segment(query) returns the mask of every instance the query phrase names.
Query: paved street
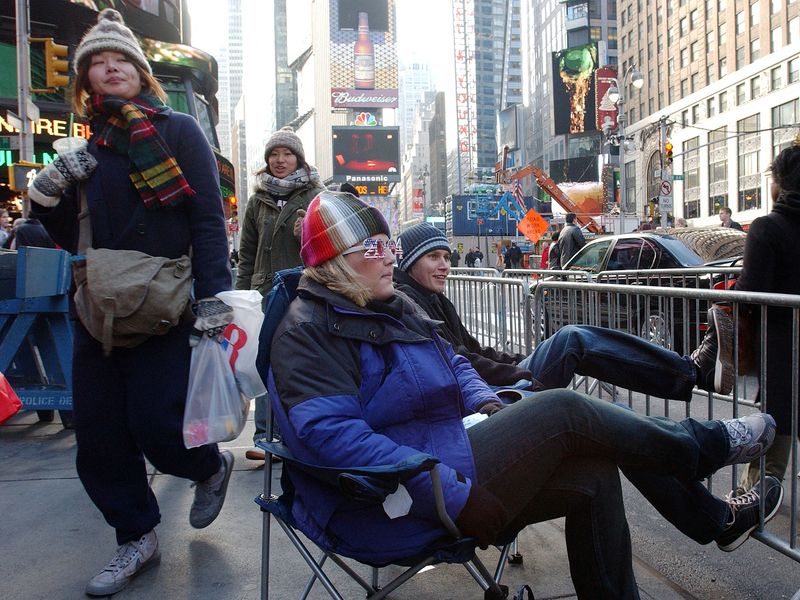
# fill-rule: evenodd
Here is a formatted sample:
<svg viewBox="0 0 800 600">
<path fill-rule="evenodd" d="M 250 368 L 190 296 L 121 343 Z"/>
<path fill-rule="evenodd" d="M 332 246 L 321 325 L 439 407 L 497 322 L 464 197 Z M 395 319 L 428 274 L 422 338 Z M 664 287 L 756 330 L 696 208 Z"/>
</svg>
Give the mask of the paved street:
<svg viewBox="0 0 800 600">
<path fill-rule="evenodd" d="M 59 423 L 38 424 L 35 413 L 21 413 L 0 429 L 0 514 L 3 520 L 0 542 L 0 598 L 7 600 L 81 599 L 87 579 L 104 566 L 115 548 L 113 534 L 82 489 L 74 468 L 75 445 L 73 432 L 63 430 Z M 203 600 L 259 598 L 261 518 L 252 500 L 263 484 L 263 469 L 243 457 L 252 433 L 252 420 L 238 441 L 226 444 L 237 458 L 224 510 L 216 522 L 204 530 L 193 530 L 187 522 L 193 491 L 185 481 L 153 472 L 152 484 L 161 504 L 162 523 L 157 529 L 162 553 L 161 566 L 142 574 L 114 598 L 143 600 L 157 598 Z M 626 485 L 626 502 L 632 533 L 636 571 L 642 599 L 742 600 L 791 598 L 800 586 L 800 569 L 797 564 L 752 539 L 734 554 L 721 553 L 714 545 L 700 547 L 674 531 L 636 492 Z M 562 519 L 529 527 L 519 539 L 525 564 L 506 568 L 506 581 L 512 586 L 530 583 L 538 600 L 574 598 L 567 565 Z M 461 566 L 443 566 L 425 572 L 392 597 L 397 599 L 480 600 L 482 595 Z M 275 577 L 270 598 L 281 600 L 297 597 L 304 583 L 305 573 L 282 532 L 273 532 L 276 548 L 272 563 Z M 786 531 L 788 510 L 786 503 L 769 529 Z M 364 598 L 359 588 L 347 585 L 342 589 L 346 598 Z M 323 590 L 317 585 L 311 598 L 327 598 Z M 496 551 L 483 552 L 490 563 Z"/>
</svg>

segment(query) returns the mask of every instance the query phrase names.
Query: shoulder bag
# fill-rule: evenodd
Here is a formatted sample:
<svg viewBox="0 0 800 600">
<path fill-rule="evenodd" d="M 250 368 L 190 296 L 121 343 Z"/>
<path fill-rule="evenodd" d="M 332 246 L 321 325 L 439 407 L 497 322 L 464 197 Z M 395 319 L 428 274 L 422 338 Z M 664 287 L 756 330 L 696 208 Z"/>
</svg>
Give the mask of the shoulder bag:
<svg viewBox="0 0 800 600">
<path fill-rule="evenodd" d="M 76 287 L 75 300 L 76 312 L 82 324 L 93 337 L 102 343 L 104 352 L 108 355 L 114 347 L 135 347 L 154 335 L 162 335 L 178 324 L 183 314 L 191 312 L 189 304 L 192 284 L 191 259 L 186 254 L 176 259 L 151 256 L 134 250 L 102 249 L 92 248 L 92 233 L 85 189 L 81 186 L 80 228 L 78 244 L 79 256 L 73 258 L 73 277 Z"/>
</svg>

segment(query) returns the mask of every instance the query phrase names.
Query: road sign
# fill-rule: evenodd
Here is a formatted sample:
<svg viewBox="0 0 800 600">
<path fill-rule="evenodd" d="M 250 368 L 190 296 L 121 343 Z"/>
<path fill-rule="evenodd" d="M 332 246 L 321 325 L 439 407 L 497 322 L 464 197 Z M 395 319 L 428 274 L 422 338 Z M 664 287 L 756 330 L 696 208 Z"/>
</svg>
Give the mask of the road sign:
<svg viewBox="0 0 800 600">
<path fill-rule="evenodd" d="M 673 174 L 672 176 L 672 180 L 677 181 L 683 181 L 686 179 L 685 178 L 684 174 Z"/>
<path fill-rule="evenodd" d="M 228 223 L 228 230 L 229 234 L 238 233 L 239 231 L 239 225 L 238 221 L 232 221 Z"/>
<path fill-rule="evenodd" d="M 673 189 L 672 182 L 668 180 L 662 180 L 659 189 L 659 210 L 662 214 L 662 215 L 673 211 Z"/>
<path fill-rule="evenodd" d="M 662 180 L 660 186 L 659 192 L 660 196 L 672 196 L 672 185 L 671 181 L 667 180 Z"/>
<path fill-rule="evenodd" d="M 19 150 L 19 136 L 0 136 L 0 150 Z"/>
<path fill-rule="evenodd" d="M 525 235 L 534 245 L 549 228 L 549 223 L 538 213 L 534 209 L 530 209 L 519 223 L 516 228 Z"/>
<path fill-rule="evenodd" d="M 477 220 L 477 224 L 480 225 L 484 225 L 485 223 L 485 219 L 483 218 L 478 218 Z"/>
</svg>

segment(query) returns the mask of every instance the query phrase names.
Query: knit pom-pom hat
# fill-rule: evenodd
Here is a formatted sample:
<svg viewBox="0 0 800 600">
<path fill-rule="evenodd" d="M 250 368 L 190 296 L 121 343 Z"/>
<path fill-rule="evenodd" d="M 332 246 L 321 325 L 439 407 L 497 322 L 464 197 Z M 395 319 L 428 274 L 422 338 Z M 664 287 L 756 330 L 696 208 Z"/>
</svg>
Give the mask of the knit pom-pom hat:
<svg viewBox="0 0 800 600">
<path fill-rule="evenodd" d="M 430 252 L 440 249 L 450 253 L 451 249 L 447 239 L 439 229 L 428 223 L 419 223 L 402 232 L 399 237 L 403 250 L 403 256 L 398 265 L 399 269 L 403 271 L 408 271 L 418 259 Z"/>
<path fill-rule="evenodd" d="M 382 233 L 390 236 L 390 227 L 379 210 L 368 205 L 348 193 L 323 191 L 312 200 L 303 219 L 302 228 L 301 258 L 306 267 L 315 267 L 333 258 L 367 238 Z"/>
<path fill-rule="evenodd" d="M 297 156 L 298 162 L 298 167 L 305 165 L 306 163 L 303 145 L 301 140 L 294 132 L 293 128 L 289 126 L 285 126 L 272 134 L 266 145 L 264 156 L 265 162 L 269 165 L 269 155 L 275 148 L 282 147 L 288 148 L 291 152 Z"/>
<path fill-rule="evenodd" d="M 139 43 L 130 29 L 125 25 L 121 14 L 113 9 L 107 8 L 98 13 L 97 24 L 86 33 L 76 49 L 73 66 L 76 72 L 81 62 L 98 52 L 107 51 L 115 51 L 124 54 L 144 70 L 152 75 L 152 69 L 147 61 Z"/>
</svg>

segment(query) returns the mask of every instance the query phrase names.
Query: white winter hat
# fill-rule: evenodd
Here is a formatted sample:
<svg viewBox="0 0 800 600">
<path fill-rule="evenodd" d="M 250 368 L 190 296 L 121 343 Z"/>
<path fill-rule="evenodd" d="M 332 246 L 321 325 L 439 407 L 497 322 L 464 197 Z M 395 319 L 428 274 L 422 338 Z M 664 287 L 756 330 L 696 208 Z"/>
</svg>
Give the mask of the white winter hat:
<svg viewBox="0 0 800 600">
<path fill-rule="evenodd" d="M 97 19 L 98 23 L 86 33 L 77 48 L 74 59 L 73 68 L 77 72 L 78 67 L 83 60 L 98 52 L 107 51 L 116 51 L 125 55 L 147 72 L 152 74 L 152 69 L 147 61 L 139 43 L 129 28 L 125 25 L 121 13 L 108 7 L 100 12 Z"/>
</svg>

